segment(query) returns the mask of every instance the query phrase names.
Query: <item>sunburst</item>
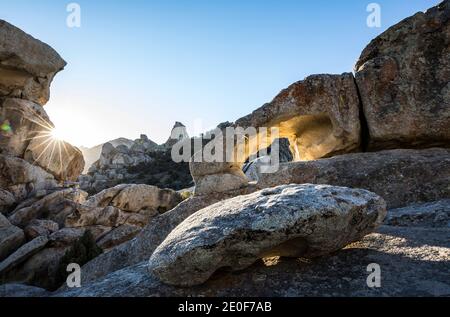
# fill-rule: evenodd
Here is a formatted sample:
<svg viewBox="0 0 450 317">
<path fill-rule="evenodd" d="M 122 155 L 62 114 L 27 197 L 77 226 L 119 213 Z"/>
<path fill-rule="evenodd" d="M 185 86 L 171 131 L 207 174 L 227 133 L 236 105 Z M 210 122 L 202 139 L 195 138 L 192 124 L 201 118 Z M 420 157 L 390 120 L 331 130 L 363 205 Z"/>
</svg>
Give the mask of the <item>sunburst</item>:
<svg viewBox="0 0 450 317">
<path fill-rule="evenodd" d="M 58 167 L 56 172 L 60 175 L 63 171 L 63 167 L 64 159 L 68 157 L 69 153 L 64 139 L 64 135 L 61 130 L 57 129 L 43 117 L 36 113 L 34 113 L 34 118 L 27 118 L 35 124 L 35 129 L 30 133 L 31 137 L 24 141 L 29 142 L 28 148 L 33 154 L 33 160 L 34 164 L 39 165 L 44 168 L 49 169 L 51 165 L 54 170 L 56 165 Z"/>
</svg>

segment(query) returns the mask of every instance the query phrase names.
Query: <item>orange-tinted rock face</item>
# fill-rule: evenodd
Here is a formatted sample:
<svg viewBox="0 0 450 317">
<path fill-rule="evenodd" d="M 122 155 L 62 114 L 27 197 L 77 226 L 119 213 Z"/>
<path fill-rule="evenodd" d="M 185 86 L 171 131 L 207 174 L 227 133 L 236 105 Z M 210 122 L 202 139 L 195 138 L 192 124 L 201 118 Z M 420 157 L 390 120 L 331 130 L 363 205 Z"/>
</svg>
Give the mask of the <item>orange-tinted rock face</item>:
<svg viewBox="0 0 450 317">
<path fill-rule="evenodd" d="M 256 110 L 251 114 L 236 121 L 236 125 L 246 128 L 251 127 L 259 128 L 264 127 L 270 128 L 275 127 L 279 128 L 280 137 L 289 139 L 295 160 L 311 160 L 331 156 L 336 154 L 353 152 L 359 149 L 361 141 L 360 139 L 361 129 L 359 118 L 359 100 L 353 74 L 347 73 L 340 75 L 315 75 L 308 77 L 304 80 L 293 84 L 276 96 L 272 102 Z M 250 152 L 254 152 L 253 148 Z"/>
</svg>

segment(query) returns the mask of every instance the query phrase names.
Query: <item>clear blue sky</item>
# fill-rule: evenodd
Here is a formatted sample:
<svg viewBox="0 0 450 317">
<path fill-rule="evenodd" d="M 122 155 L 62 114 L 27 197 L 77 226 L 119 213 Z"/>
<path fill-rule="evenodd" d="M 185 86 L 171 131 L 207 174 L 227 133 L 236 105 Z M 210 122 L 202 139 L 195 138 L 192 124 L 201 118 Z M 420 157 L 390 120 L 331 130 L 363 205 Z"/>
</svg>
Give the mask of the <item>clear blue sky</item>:
<svg viewBox="0 0 450 317">
<path fill-rule="evenodd" d="M 66 69 L 57 76 L 52 87 L 52 97 L 46 108 L 53 121 L 69 141 L 77 145 L 91 146 L 118 137 L 136 138 L 143 132 L 158 143 L 166 141 L 174 121 L 182 121 L 193 132 L 195 122 L 201 122 L 202 129 L 207 129 L 225 121 L 233 121 L 271 100 L 280 90 L 310 74 L 321 73 L 339 73 L 350 71 L 365 45 L 388 27 L 418 11 L 422 11 L 440 2 L 439 0 L 344 0 L 340 1 L 320 0 L 309 1 L 221 0 L 157 0 L 83 0 L 73 1 L 81 5 L 81 29 L 66 27 L 66 5 L 72 1 L 54 0 L 0 0 L 0 17 L 17 26 L 55 48 L 68 63 Z M 381 4 L 382 28 L 369 28 L 366 24 L 367 15 L 366 8 L 371 1 Z"/>
</svg>

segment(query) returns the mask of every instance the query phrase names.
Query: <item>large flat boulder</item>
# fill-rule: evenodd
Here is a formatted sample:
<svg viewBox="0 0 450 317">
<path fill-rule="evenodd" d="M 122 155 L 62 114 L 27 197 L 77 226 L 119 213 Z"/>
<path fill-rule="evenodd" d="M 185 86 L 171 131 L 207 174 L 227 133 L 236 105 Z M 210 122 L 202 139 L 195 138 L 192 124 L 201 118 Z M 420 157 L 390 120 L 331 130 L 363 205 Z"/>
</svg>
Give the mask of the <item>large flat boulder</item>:
<svg viewBox="0 0 450 317">
<path fill-rule="evenodd" d="M 310 260 L 272 258 L 265 261 L 259 261 L 246 270 L 233 273 L 220 272 L 204 284 L 196 287 L 176 287 L 164 284 L 154 274 L 149 274 L 147 261 L 119 270 L 91 283 L 83 283 L 81 288 L 60 291 L 52 295 L 58 297 L 159 297 L 175 296 L 182 297 L 344 297 L 361 297 L 450 296 L 450 284 L 448 278 L 450 271 L 449 261 L 450 255 L 450 229 L 440 228 L 417 228 L 382 226 L 377 232 L 366 236 L 359 242 L 350 245 L 343 250 L 328 257 Z M 369 288 L 366 283 L 370 272 L 366 270 L 371 263 L 379 263 L 381 270 L 381 288 Z"/>
<path fill-rule="evenodd" d="M 382 198 L 370 192 L 363 190 L 329 186 L 305 184 L 306 185 L 287 185 L 264 190 L 248 195 L 236 197 L 213 205 L 196 212 L 173 230 L 152 255 L 149 261 L 149 269 L 164 282 L 171 285 L 190 286 L 202 284 L 210 278 L 213 273 L 220 269 L 235 271 L 243 270 L 258 260 L 265 257 L 281 256 L 295 258 L 313 258 L 334 252 L 374 231 L 382 222 L 386 214 L 386 205 Z"/>
<path fill-rule="evenodd" d="M 435 149 L 422 150 L 392 150 L 370 153 L 362 153 L 348 154 L 326 159 L 304 162 L 296 162 L 281 164 L 278 172 L 270 174 L 262 174 L 257 185 L 260 189 L 279 185 L 295 183 L 300 184 L 304 183 L 325 184 L 355 188 L 363 188 L 378 194 L 385 199 L 389 208 L 403 207 L 418 202 L 428 202 L 450 197 L 450 149 Z"/>
<path fill-rule="evenodd" d="M 444 146 L 448 147 L 450 142 L 450 1 L 447 0 L 425 12 L 420 12 L 408 18 L 393 26 L 371 42 L 364 50 L 355 67 L 357 84 L 359 89 L 370 136 L 369 149 L 381 149 Z"/>
<path fill-rule="evenodd" d="M 17 250 L 0 263 L 0 277 L 3 278 L 5 274 L 7 274 L 9 270 L 11 270 L 18 265 L 22 263 L 29 258 L 44 248 L 48 241 L 48 238 L 44 236 L 40 236 L 27 243 L 22 246 Z"/>
<path fill-rule="evenodd" d="M 8 256 L 22 245 L 25 241 L 25 236 L 23 230 L 17 227 L 12 225 L 7 219 L 7 218 L 0 213 L 0 261 L 4 260 Z"/>
<path fill-rule="evenodd" d="M 280 132 L 280 137 L 285 137 L 289 139 L 292 152 L 295 156 L 295 160 L 309 160 L 321 158 L 343 153 L 354 152 L 360 148 L 361 138 L 361 127 L 359 119 L 360 113 L 360 103 L 353 75 L 349 72 L 341 75 L 330 75 L 326 74 L 309 76 L 304 80 L 293 84 L 275 97 L 273 101 L 256 110 L 251 114 L 236 121 L 235 125 L 244 128 L 252 127 L 257 128 L 264 127 L 268 128 L 277 127 Z"/>
<path fill-rule="evenodd" d="M 0 20 L 0 96 L 4 96 L 25 99 L 43 105 L 49 100 L 50 91 L 50 85 L 55 75 L 65 67 L 66 63 L 59 55 L 56 51 L 46 44 L 36 39 L 14 26 L 3 20 Z"/>
<path fill-rule="evenodd" d="M 385 224 L 396 226 L 409 227 L 418 227 L 441 228 L 450 228 L 450 199 L 445 199 L 437 201 L 419 204 L 415 204 L 408 206 L 391 210 L 389 212 L 385 220 Z"/>
</svg>

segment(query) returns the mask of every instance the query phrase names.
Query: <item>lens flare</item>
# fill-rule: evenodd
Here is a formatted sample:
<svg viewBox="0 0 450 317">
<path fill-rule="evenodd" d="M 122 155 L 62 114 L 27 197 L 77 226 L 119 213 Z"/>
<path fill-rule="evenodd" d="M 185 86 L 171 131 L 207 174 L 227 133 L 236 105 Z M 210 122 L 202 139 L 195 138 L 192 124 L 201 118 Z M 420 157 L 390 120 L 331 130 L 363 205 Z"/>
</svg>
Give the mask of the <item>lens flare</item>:
<svg viewBox="0 0 450 317">
<path fill-rule="evenodd" d="M 50 134 L 51 138 L 52 138 L 57 141 L 63 141 L 64 139 L 64 132 L 57 128 L 53 128 L 52 130 L 51 128 Z"/>
</svg>

